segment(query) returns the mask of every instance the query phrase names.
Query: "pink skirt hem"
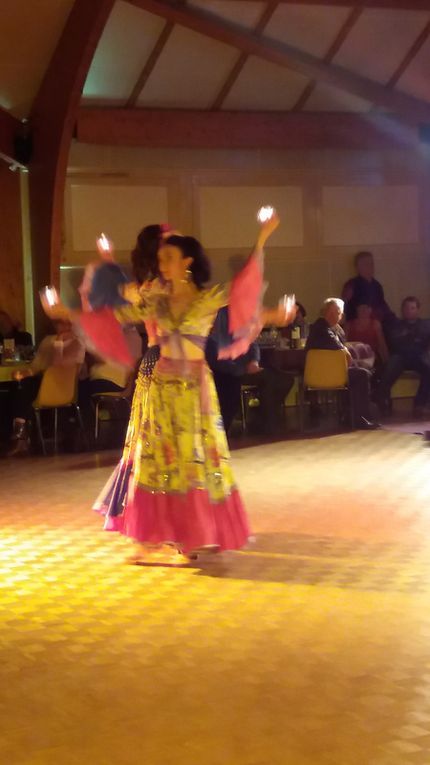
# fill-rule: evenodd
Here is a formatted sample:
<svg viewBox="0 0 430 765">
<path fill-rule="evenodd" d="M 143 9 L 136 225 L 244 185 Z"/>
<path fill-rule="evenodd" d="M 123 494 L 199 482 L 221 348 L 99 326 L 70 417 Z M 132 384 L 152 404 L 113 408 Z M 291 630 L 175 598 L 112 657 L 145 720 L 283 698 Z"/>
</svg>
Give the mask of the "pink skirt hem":
<svg viewBox="0 0 430 765">
<path fill-rule="evenodd" d="M 176 542 L 186 553 L 202 547 L 215 545 L 221 550 L 231 550 L 243 548 L 251 534 L 246 515 L 239 492 L 235 488 L 228 497 L 219 502 L 212 502 L 206 490 L 192 489 L 187 494 L 153 493 L 138 486 L 131 490 L 124 514 L 115 518 L 106 518 L 105 529 L 118 531 L 140 542 L 155 544 L 166 542 Z"/>
</svg>

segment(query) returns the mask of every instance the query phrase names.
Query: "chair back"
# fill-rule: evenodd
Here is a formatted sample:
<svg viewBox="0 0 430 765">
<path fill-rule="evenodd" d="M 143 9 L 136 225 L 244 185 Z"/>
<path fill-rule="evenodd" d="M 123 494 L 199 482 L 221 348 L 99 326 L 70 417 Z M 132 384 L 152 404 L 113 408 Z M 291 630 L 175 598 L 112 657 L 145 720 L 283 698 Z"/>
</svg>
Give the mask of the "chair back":
<svg viewBox="0 0 430 765">
<path fill-rule="evenodd" d="M 69 366 L 52 366 L 47 368 L 43 374 L 42 380 L 36 400 L 33 403 L 34 408 L 53 408 L 72 405 L 76 400 L 78 374 L 80 365 L 71 365 Z"/>
<path fill-rule="evenodd" d="M 338 350 L 309 350 L 306 355 L 304 375 L 304 387 L 322 390 L 328 390 L 344 388 L 348 385 L 348 366 L 346 353 L 340 349 Z"/>
</svg>

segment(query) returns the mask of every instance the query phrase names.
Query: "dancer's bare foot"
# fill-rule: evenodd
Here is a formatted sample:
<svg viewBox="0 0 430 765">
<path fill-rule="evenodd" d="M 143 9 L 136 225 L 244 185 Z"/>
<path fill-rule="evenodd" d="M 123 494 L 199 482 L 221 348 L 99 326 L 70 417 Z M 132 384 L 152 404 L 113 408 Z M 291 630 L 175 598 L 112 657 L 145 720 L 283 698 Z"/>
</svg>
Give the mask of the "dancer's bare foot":
<svg viewBox="0 0 430 765">
<path fill-rule="evenodd" d="M 190 558 L 182 553 L 176 546 L 165 544 L 166 545 L 153 546 L 141 544 L 136 544 L 135 552 L 128 558 L 128 562 L 135 565 L 150 566 L 183 567 L 190 565 Z"/>
</svg>

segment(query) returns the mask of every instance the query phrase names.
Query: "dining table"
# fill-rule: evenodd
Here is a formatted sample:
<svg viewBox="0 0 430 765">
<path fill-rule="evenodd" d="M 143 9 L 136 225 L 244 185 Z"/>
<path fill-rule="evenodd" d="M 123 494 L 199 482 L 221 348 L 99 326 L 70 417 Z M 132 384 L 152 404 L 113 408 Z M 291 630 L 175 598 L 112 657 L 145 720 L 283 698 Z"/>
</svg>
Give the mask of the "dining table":
<svg viewBox="0 0 430 765">
<path fill-rule="evenodd" d="M 15 361 L 7 362 L 3 361 L 0 365 L 0 384 L 9 383 L 14 382 L 16 372 L 25 371 L 28 369 L 30 362 L 28 361 Z"/>
<path fill-rule="evenodd" d="M 304 372 L 306 352 L 304 348 L 284 348 L 276 346 L 260 346 L 260 362 L 262 367 L 269 367 L 280 370 L 293 372 L 300 375 Z"/>
</svg>

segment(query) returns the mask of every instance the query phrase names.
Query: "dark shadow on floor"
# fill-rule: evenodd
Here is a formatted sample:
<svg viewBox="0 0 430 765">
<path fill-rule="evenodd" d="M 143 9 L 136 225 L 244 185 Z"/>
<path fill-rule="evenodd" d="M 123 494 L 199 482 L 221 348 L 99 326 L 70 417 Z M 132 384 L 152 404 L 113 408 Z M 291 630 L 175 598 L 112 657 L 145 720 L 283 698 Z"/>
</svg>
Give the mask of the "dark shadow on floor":
<svg viewBox="0 0 430 765">
<path fill-rule="evenodd" d="M 342 540 L 326 537 L 282 533 L 260 535 L 255 543 L 246 551 L 228 553 L 218 556 L 210 556 L 199 561 L 197 575 L 218 578 L 228 578 L 258 581 L 275 582 L 292 585 L 307 585 L 373 591 L 416 593 L 427 593 L 430 589 L 430 566 L 427 562 L 427 556 L 421 557 L 425 544 L 408 545 L 380 543 L 368 544 L 358 540 Z M 414 560 L 419 555 L 421 560 Z"/>
</svg>

